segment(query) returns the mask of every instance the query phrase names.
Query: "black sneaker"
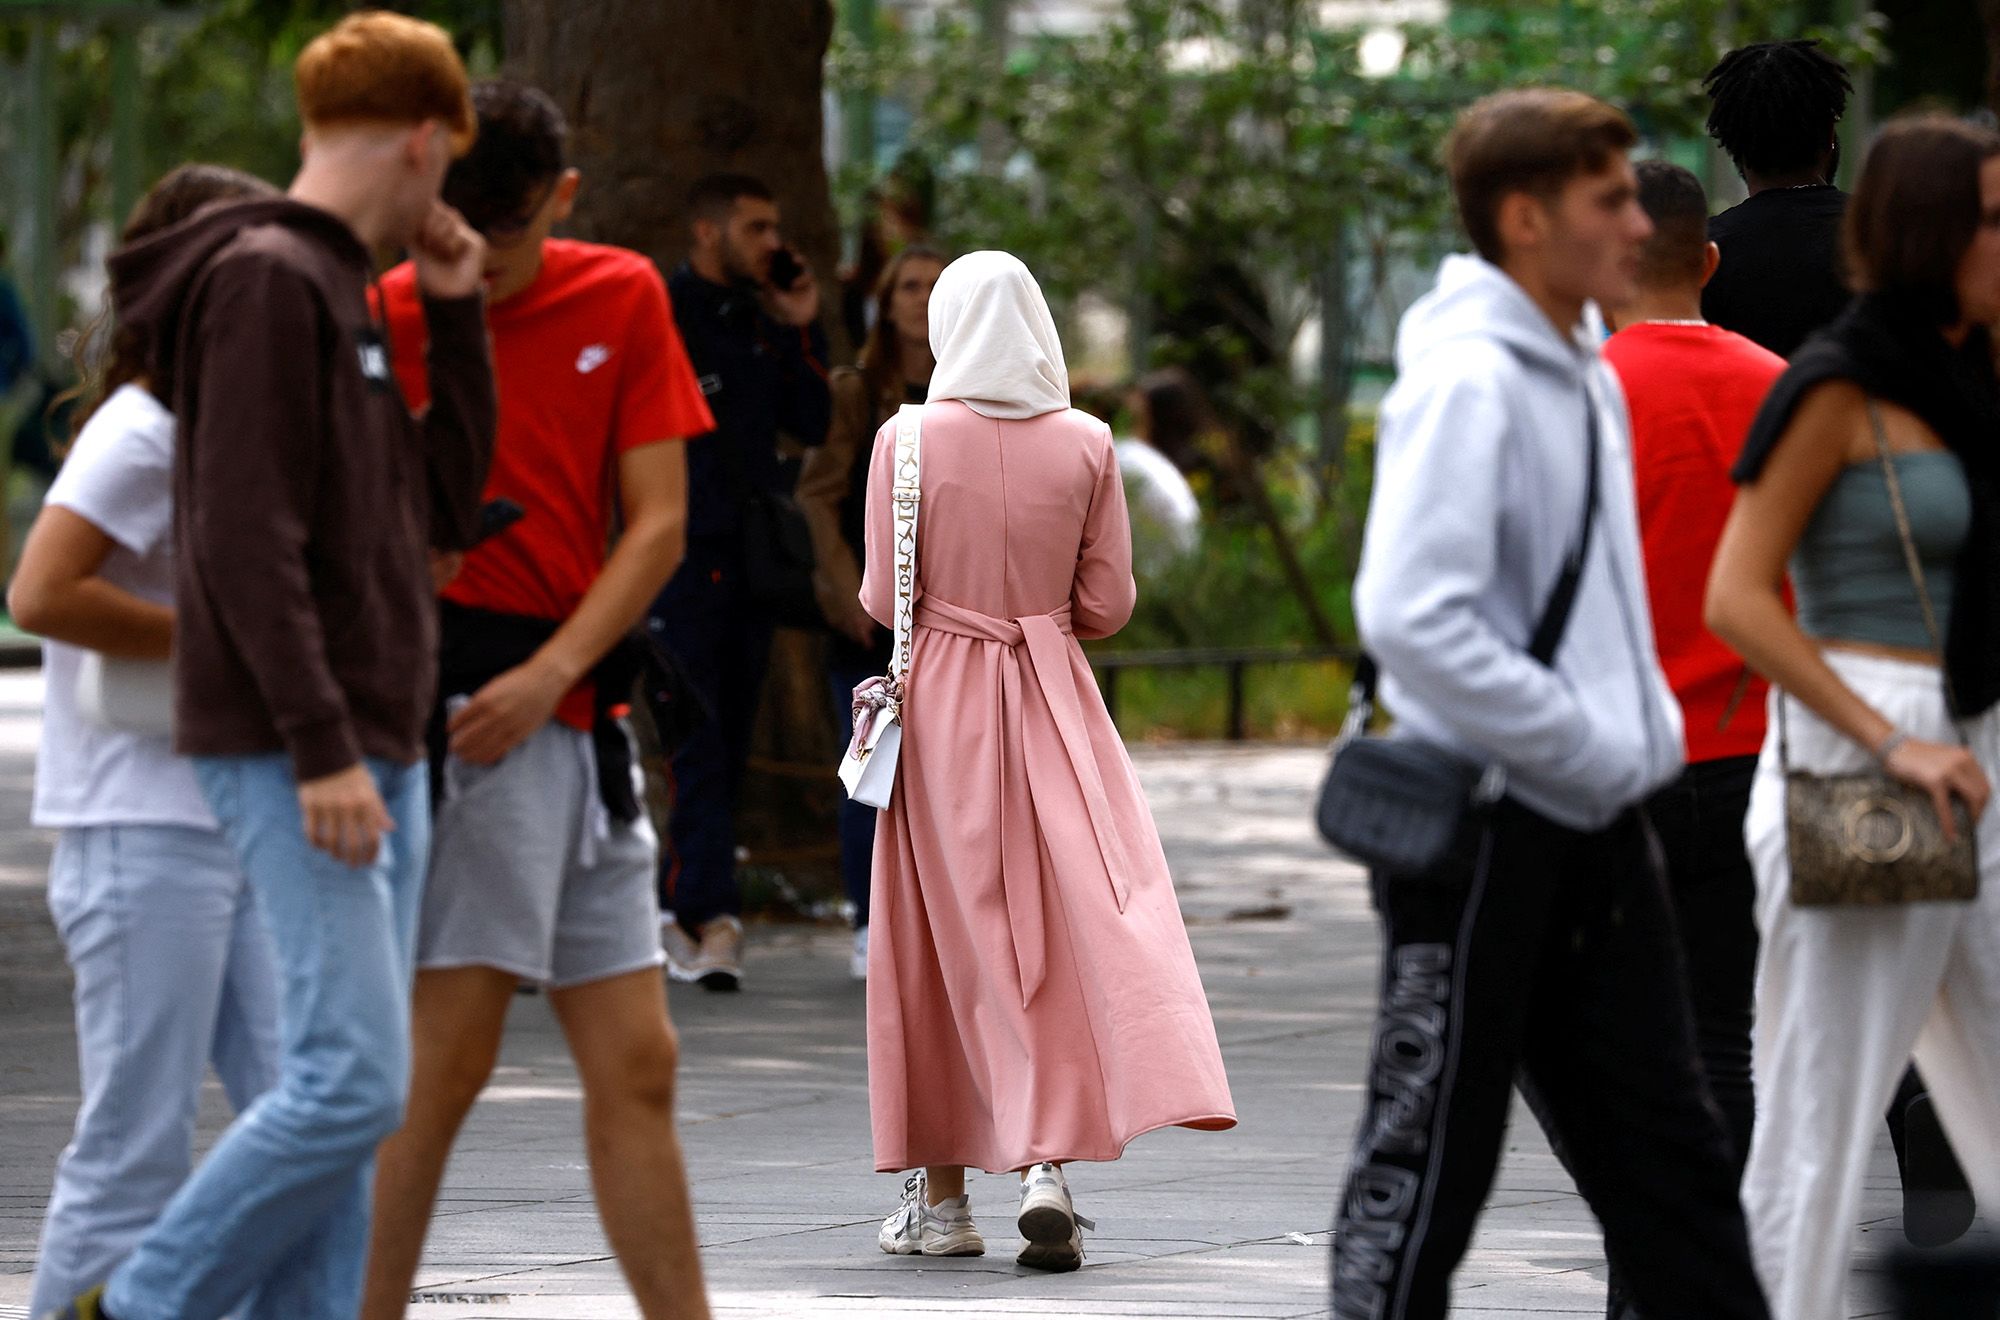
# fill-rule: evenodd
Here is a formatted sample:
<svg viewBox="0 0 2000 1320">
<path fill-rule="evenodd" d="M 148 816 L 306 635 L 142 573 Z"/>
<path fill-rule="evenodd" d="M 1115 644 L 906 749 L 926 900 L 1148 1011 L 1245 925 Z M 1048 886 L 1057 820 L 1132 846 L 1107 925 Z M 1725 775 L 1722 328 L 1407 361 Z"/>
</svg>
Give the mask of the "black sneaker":
<svg viewBox="0 0 2000 1320">
<path fill-rule="evenodd" d="M 1965 1235 L 1976 1218 L 1976 1202 L 1940 1122 L 1930 1095 L 1920 1094 L 1910 1101 L 1904 1112 L 1905 1136 L 1905 1163 L 1903 1173 L 1903 1225 L 1905 1237 L 1913 1246 L 1929 1249 L 1945 1246 Z"/>
</svg>

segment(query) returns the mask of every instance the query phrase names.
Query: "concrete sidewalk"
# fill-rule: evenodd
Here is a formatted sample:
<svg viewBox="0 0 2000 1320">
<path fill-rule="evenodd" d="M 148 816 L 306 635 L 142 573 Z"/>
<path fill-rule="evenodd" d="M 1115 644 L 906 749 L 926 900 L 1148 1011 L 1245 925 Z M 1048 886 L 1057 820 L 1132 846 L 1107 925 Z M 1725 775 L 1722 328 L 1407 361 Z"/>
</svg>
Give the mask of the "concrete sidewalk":
<svg viewBox="0 0 2000 1320">
<path fill-rule="evenodd" d="M 1375 979 L 1375 930 L 1356 871 L 1333 863 L 1311 834 L 1306 811 L 1324 756 L 1319 749 L 1192 746 L 1135 753 L 1164 836 L 1225 1049 L 1241 1125 L 1225 1135 L 1170 1131 L 1140 1139 L 1122 1162 L 1072 1169 L 1079 1209 L 1098 1220 L 1084 1272 L 1052 1278 L 1015 1269 L 1010 1179 L 975 1177 L 970 1190 L 992 1254 L 972 1260 L 889 1259 L 874 1246 L 876 1223 L 896 1205 L 901 1179 L 871 1172 L 861 988 L 847 980 L 845 931 L 785 926 L 754 929 L 745 992 L 725 997 L 676 986 L 671 1004 L 684 1041 L 682 1121 L 716 1312 L 731 1317 L 950 1315 L 958 1320 L 1044 1315 L 1146 1317 L 1327 1317 L 1328 1230 L 1358 1107 Z M 580 1141 L 578 1091 L 544 1000 L 518 1000 L 501 1069 L 457 1148 L 412 1315 L 536 1320 L 635 1315 L 594 1215 Z M 52 1166 L 74 1114 L 76 1079 L 65 967 L 41 900 L 47 840 L 25 827 L 39 691 L 34 675 L 0 675 L 0 1317 L 22 1316 Z M 1507 1155 L 1473 1254 L 1459 1276 L 1455 1317 L 1601 1316 L 1604 1271 L 1596 1226 L 1525 1114 L 1517 1113 Z M 1900 1240 L 1894 1172 L 1884 1143 L 1867 1189 L 1858 1315 L 1884 1314 L 1868 1301 L 1880 1252 Z M 203 1132 L 226 1117 L 211 1086 Z"/>
</svg>

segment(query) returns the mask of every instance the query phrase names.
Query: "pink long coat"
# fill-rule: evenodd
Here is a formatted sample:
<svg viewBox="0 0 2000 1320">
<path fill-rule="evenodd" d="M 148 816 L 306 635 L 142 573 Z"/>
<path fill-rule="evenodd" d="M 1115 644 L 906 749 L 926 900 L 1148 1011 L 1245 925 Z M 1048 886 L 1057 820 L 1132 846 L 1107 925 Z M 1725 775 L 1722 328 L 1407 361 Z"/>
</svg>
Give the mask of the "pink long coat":
<svg viewBox="0 0 2000 1320">
<path fill-rule="evenodd" d="M 1226 1129 L 1236 1120 L 1212 1021 L 1150 811 L 1076 639 L 1108 636 L 1126 623 L 1135 602 L 1127 508 L 1107 426 L 1073 409 L 1022 420 L 991 420 L 954 401 L 924 409 L 916 623 L 898 782 L 875 839 L 867 1004 L 871 1110 L 877 1169 L 962 1165 L 1003 1172 L 1045 1160 L 1115 1160 L 1133 1137 L 1165 1125 Z M 886 627 L 894 622 L 890 491 L 896 428 L 894 418 L 876 436 L 868 503 L 863 607 Z"/>
</svg>

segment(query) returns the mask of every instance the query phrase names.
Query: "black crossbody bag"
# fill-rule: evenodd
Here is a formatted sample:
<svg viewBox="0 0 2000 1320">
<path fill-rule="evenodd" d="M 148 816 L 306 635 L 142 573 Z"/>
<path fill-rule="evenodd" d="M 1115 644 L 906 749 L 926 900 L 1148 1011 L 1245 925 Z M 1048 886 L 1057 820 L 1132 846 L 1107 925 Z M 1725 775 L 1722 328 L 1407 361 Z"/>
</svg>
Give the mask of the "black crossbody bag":
<svg viewBox="0 0 2000 1320">
<path fill-rule="evenodd" d="M 1373 658 L 1364 652 L 1357 663 L 1348 716 L 1336 741 L 1317 804 L 1316 819 L 1319 832 L 1336 850 L 1376 871 L 1394 875 L 1424 876 L 1463 856 L 1505 783 L 1500 775 L 1449 750 L 1420 740 L 1366 733 L 1375 711 L 1379 671 Z M 1599 495 L 1597 411 L 1586 390 L 1587 484 L 1581 531 L 1556 580 L 1532 634 L 1528 654 L 1544 667 L 1551 665 L 1567 628 L 1592 539 Z"/>
</svg>

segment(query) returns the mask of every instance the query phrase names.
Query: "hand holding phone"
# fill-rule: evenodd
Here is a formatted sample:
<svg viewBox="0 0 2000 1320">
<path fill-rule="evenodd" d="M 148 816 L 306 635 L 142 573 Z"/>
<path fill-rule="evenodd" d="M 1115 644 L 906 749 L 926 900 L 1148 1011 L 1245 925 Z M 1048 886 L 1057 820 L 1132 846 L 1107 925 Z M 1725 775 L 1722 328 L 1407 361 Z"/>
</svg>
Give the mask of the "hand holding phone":
<svg viewBox="0 0 2000 1320">
<path fill-rule="evenodd" d="M 817 319 L 820 308 L 819 288 L 812 269 L 790 247 L 782 247 L 773 252 L 767 274 L 764 296 L 768 311 L 778 320 L 793 326 L 805 326 Z"/>
<path fill-rule="evenodd" d="M 781 247 L 772 253 L 766 280 L 778 292 L 790 291 L 806 268 L 790 247 Z"/>
</svg>

